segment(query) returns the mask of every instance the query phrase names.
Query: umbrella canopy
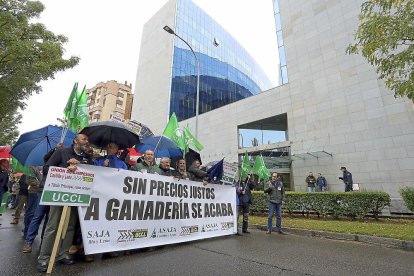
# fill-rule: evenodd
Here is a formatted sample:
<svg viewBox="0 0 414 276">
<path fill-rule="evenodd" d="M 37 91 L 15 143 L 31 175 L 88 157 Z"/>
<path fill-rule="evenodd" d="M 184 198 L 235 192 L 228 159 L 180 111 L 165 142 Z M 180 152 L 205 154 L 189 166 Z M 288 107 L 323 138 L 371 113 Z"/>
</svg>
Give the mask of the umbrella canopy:
<svg viewBox="0 0 414 276">
<path fill-rule="evenodd" d="M 140 140 L 141 140 L 147 137 L 154 135 L 152 131 L 145 125 L 134 120 L 132 120 L 127 123 L 127 125 L 132 128 L 131 129 L 139 135 Z"/>
<path fill-rule="evenodd" d="M 29 132 L 22 134 L 10 152 L 10 154 L 18 160 L 22 165 L 27 166 L 40 166 L 44 165 L 43 157 L 47 153 L 52 149 L 60 142 L 62 134 L 63 128 L 58 126 L 48 125 L 48 126 Z M 70 147 L 72 145 L 75 134 L 68 129 L 63 143 L 66 147 Z"/>
<path fill-rule="evenodd" d="M 79 134 L 84 134 L 88 136 L 89 140 L 89 143 L 101 148 L 105 147 L 108 143 L 115 143 L 119 145 L 120 149 L 124 149 L 132 146 L 140 142 L 139 137 L 132 129 L 125 125 L 121 123 L 114 121 L 102 121 L 100 122 L 95 122 L 84 128 L 82 130 Z"/>
<path fill-rule="evenodd" d="M 162 157 L 166 157 L 173 158 L 183 156 L 182 152 L 176 145 L 173 141 L 166 137 L 162 136 L 150 136 L 143 139 L 140 143 L 135 146 L 135 148 L 138 152 L 145 153 L 146 150 L 151 150 L 155 152 L 155 157 L 159 158 Z"/>
</svg>

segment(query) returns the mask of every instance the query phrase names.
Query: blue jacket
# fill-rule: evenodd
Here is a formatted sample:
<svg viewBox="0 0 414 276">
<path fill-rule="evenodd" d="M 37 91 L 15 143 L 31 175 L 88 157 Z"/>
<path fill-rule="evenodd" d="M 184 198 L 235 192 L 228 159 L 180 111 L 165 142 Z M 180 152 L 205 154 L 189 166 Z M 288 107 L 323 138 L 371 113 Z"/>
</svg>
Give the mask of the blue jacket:
<svg viewBox="0 0 414 276">
<path fill-rule="evenodd" d="M 105 160 L 109 159 L 109 167 L 113 168 L 128 169 L 126 164 L 125 162 L 120 160 L 116 155 L 108 155 L 93 161 L 94 165 L 99 166 L 103 166 Z"/>
<path fill-rule="evenodd" d="M 241 205 L 244 203 L 252 204 L 252 195 L 251 190 L 253 190 L 255 186 L 255 185 L 253 182 L 249 181 L 249 183 L 247 183 L 243 181 L 239 182 L 236 183 L 236 191 L 239 199 L 238 203 L 240 203 L 237 205 Z M 242 191 L 245 191 L 244 195 L 243 193 L 242 195 Z"/>
<path fill-rule="evenodd" d="M 317 182 L 316 180 L 318 186 L 321 187 L 325 187 L 327 186 L 327 182 L 325 177 L 321 176 L 317 178 Z"/>
</svg>

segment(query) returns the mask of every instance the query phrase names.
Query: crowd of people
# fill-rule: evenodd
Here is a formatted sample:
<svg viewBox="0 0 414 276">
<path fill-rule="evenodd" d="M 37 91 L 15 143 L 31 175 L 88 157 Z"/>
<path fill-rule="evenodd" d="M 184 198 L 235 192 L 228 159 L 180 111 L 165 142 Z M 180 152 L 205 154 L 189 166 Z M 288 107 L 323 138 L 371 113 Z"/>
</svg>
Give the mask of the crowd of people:
<svg viewBox="0 0 414 276">
<path fill-rule="evenodd" d="M 20 189 L 14 189 L 17 200 L 13 205 L 15 209 L 14 216 L 11 224 L 18 224 L 23 210 L 25 210 L 23 236 L 25 242 L 21 252 L 31 254 L 34 241 L 43 222 L 39 255 L 37 259 L 37 268 L 39 272 L 46 272 L 51 256 L 53 246 L 62 211 L 63 206 L 51 206 L 39 204 L 49 166 L 55 166 L 65 168 L 72 172 L 76 172 L 78 164 L 85 164 L 138 171 L 145 173 L 163 175 L 200 182 L 206 186 L 210 181 L 206 168 L 201 168 L 201 160 L 195 159 L 187 169 L 185 158 L 176 159 L 176 166 L 172 169 L 170 158 L 161 158 L 158 165 L 153 150 L 147 150 L 137 161 L 136 165 L 130 165 L 128 153 L 118 155 L 119 147 L 115 142 L 108 143 L 105 149 L 107 154 L 103 156 L 95 154 L 89 143 L 88 138 L 85 134 L 78 134 L 75 138 L 71 147 L 64 147 L 61 143 L 43 157 L 46 164 L 42 167 L 30 167 L 32 174 L 22 174 L 16 186 Z M 73 253 L 82 252 L 80 225 L 76 208 L 71 208 L 68 226 L 64 237 L 59 248 L 56 259 L 60 264 L 69 265 L 75 263 Z M 283 184 L 277 173 L 273 173 L 264 192 L 269 194 L 269 215 L 268 234 L 272 232 L 272 216 L 276 211 L 276 229 L 278 233 L 284 234 L 281 228 L 281 209 L 283 201 L 284 191 Z M 252 203 L 252 191 L 256 185 L 250 176 L 248 178 L 235 183 L 235 189 L 239 214 L 243 215 L 242 233 L 249 233 L 248 226 L 249 207 Z M 0 176 L 1 192 L 9 190 L 8 186 L 10 182 L 9 175 L 10 168 L 7 159 L 6 162 L 0 160 Z M 84 255 L 85 261 L 94 261 L 94 255 Z M 113 257 L 118 256 L 119 252 L 108 252 L 106 256 Z M 130 254 L 129 250 L 123 253 Z"/>
</svg>

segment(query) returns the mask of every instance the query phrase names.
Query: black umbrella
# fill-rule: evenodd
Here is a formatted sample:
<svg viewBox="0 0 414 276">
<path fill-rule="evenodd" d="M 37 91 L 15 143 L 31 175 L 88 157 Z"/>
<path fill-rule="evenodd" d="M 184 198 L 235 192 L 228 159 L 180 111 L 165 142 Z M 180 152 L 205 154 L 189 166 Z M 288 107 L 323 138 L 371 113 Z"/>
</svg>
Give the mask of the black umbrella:
<svg viewBox="0 0 414 276">
<path fill-rule="evenodd" d="M 88 136 L 90 143 L 98 147 L 105 147 L 109 143 L 115 143 L 119 145 L 120 149 L 124 149 L 132 146 L 140 142 L 139 137 L 132 129 L 121 123 L 114 121 L 102 121 L 93 123 L 83 129 L 79 134 L 84 134 Z"/>
</svg>

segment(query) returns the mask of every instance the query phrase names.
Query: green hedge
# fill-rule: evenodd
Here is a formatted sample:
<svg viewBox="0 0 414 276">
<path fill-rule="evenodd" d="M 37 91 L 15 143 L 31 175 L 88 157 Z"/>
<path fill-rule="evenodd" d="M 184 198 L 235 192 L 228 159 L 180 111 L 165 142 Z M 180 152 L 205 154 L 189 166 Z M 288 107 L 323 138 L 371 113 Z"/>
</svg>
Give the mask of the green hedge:
<svg viewBox="0 0 414 276">
<path fill-rule="evenodd" d="M 284 211 L 291 215 L 294 212 L 302 212 L 304 215 L 313 212 L 324 217 L 330 215 L 337 219 L 340 216 L 345 216 L 353 218 L 360 218 L 364 217 L 369 213 L 373 214 L 376 219 L 378 215 L 385 206 L 389 206 L 390 202 L 390 196 L 384 192 L 354 192 L 346 193 L 332 192 L 316 193 L 294 192 L 287 192 L 285 198 L 285 203 L 283 207 Z M 250 209 L 254 212 L 266 213 L 268 210 L 268 196 L 263 192 L 255 191 L 253 194 L 253 203 Z"/>
<path fill-rule="evenodd" d="M 411 212 L 414 212 L 414 188 L 409 187 L 405 187 L 405 188 L 400 189 L 400 194 L 403 199 L 406 206 Z"/>
</svg>

